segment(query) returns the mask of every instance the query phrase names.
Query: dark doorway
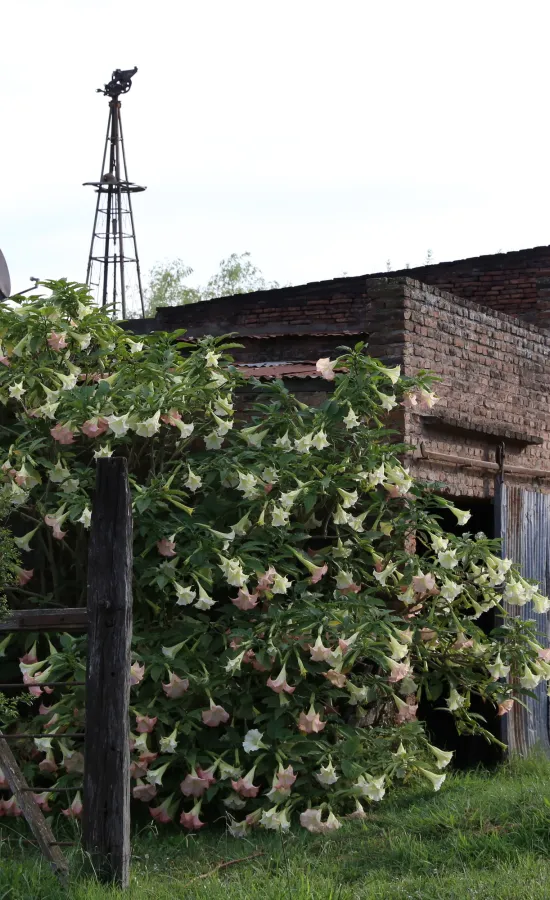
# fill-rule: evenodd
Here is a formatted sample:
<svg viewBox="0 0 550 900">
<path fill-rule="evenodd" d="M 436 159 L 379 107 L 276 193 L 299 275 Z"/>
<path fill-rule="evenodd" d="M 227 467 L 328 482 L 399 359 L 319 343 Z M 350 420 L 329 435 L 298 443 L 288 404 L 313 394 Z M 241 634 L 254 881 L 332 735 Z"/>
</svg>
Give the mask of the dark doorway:
<svg viewBox="0 0 550 900">
<path fill-rule="evenodd" d="M 429 702 L 423 697 L 419 706 L 419 718 L 425 722 L 429 737 L 435 745 L 443 749 L 454 751 L 454 765 L 459 768 L 469 768 L 477 765 L 494 766 L 502 760 L 502 751 L 495 745 L 478 736 L 463 736 L 458 734 L 452 715 L 439 707 L 444 707 L 444 701 Z M 471 517 L 466 526 L 459 526 L 454 515 L 446 509 L 438 511 L 441 526 L 447 531 L 457 535 L 467 531 L 473 534 L 482 532 L 491 539 L 495 536 L 494 519 L 494 503 L 490 500 L 471 500 L 464 498 L 452 499 L 459 508 L 471 510 Z M 483 716 L 486 721 L 485 728 L 500 740 L 500 721 L 492 704 L 484 704 L 480 698 L 473 696 L 470 708 L 472 712 Z M 487 634 L 495 625 L 495 615 L 493 609 L 480 617 L 477 623 Z"/>
</svg>

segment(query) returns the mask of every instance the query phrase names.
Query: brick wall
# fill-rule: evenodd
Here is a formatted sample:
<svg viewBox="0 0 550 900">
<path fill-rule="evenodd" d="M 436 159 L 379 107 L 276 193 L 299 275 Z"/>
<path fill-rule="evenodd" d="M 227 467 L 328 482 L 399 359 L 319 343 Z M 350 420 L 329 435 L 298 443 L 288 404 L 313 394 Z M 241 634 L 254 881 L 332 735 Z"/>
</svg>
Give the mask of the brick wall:
<svg viewBox="0 0 550 900">
<path fill-rule="evenodd" d="M 362 329 L 368 312 L 366 306 L 372 293 L 368 286 L 371 281 L 386 277 L 387 273 L 340 278 L 225 298 L 220 298 L 200 304 L 159 310 L 156 319 L 133 321 L 131 326 L 137 333 L 155 329 L 171 330 L 184 326 L 190 335 L 210 334 L 219 335 L 235 329 L 241 334 L 285 333 L 289 330 L 326 332 L 349 329 Z M 550 245 L 531 249 L 448 262 L 391 273 L 392 277 L 406 276 L 536 324 L 540 327 L 550 328 Z"/>
<path fill-rule="evenodd" d="M 550 334 L 514 318 L 409 279 L 400 279 L 403 292 L 405 339 L 403 361 L 405 374 L 414 374 L 425 368 L 437 373 L 442 379 L 435 390 L 441 399 L 432 412 L 439 419 L 438 423 L 412 411 L 405 412 L 404 435 L 406 440 L 418 447 L 422 441 L 427 450 L 494 461 L 496 445 L 504 439 L 508 464 L 550 471 Z M 451 494 L 475 497 L 493 496 L 494 474 L 416 459 L 412 466 L 421 477 L 447 482 Z M 528 483 L 534 479 L 508 476 L 507 480 Z M 540 480 L 541 489 L 550 490 L 550 480 Z"/>
<path fill-rule="evenodd" d="M 432 285 L 466 299 L 470 299 L 500 311 L 516 316 L 545 328 L 550 328 L 550 247 L 543 246 L 535 248 L 501 254 L 483 256 L 403 270 L 392 274 L 405 275 L 427 284 Z"/>
</svg>

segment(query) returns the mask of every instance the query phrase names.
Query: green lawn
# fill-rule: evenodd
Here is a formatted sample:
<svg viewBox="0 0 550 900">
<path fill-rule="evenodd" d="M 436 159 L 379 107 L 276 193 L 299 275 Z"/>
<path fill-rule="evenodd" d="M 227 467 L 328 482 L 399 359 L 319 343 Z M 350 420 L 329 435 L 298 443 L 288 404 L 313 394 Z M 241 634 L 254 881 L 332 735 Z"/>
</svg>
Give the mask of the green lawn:
<svg viewBox="0 0 550 900">
<path fill-rule="evenodd" d="M 195 900 L 287 900 L 371 900 L 400 898 L 428 900 L 467 900 L 548 900 L 550 896 L 550 762 L 536 757 L 502 768 L 495 774 L 479 772 L 450 776 L 439 794 L 417 789 L 406 791 L 377 805 L 365 822 L 348 824 L 329 839 L 311 835 L 299 829 L 285 837 L 258 831 L 251 840 L 237 841 L 220 830 L 189 837 L 147 829 L 135 838 L 131 889 L 124 895 L 129 900 Z M 8 841 L 6 829 L 0 832 L 0 900 L 96 900 L 123 896 L 116 891 L 110 892 L 86 876 L 83 855 L 72 852 L 73 881 L 67 895 L 49 874 L 47 865 L 15 839 Z M 263 855 L 218 871 L 204 879 L 192 880 L 214 869 L 218 863 L 250 855 L 259 850 Z"/>
</svg>

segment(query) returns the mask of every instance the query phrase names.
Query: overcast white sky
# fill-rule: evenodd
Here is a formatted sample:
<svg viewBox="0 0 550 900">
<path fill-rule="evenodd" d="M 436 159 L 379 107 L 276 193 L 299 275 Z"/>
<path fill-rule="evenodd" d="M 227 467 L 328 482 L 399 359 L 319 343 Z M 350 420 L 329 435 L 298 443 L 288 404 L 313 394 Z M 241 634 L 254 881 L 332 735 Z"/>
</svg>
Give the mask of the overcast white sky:
<svg viewBox="0 0 550 900">
<path fill-rule="evenodd" d="M 195 269 L 196 280 L 203 283 L 227 254 L 248 250 L 267 278 L 294 283 L 381 270 L 389 257 L 394 268 L 422 264 L 430 247 L 436 261 L 550 243 L 549 63 L 550 4 L 541 0 L 453 0 L 162 0 L 5 0 L 2 10 L 0 69 L 2 133 L 0 199 L 0 242 L 11 268 L 13 289 L 27 287 L 29 275 L 84 280 L 96 195 L 81 182 L 98 178 L 108 109 L 106 99 L 95 92 L 116 68 L 140 67 L 122 109 L 130 178 L 149 187 L 133 201 L 143 271 L 159 260 L 180 257 Z"/>
</svg>

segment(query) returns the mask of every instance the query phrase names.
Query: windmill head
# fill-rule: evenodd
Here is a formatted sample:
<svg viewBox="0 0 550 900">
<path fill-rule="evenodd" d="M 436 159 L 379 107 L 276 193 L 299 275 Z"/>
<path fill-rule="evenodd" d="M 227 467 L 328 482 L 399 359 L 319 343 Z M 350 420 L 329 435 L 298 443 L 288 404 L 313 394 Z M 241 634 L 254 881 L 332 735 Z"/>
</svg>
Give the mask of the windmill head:
<svg viewBox="0 0 550 900">
<path fill-rule="evenodd" d="M 3 300 L 7 298 L 11 295 L 11 282 L 9 272 L 5 258 L 1 250 L 0 251 L 0 300 Z"/>
</svg>

